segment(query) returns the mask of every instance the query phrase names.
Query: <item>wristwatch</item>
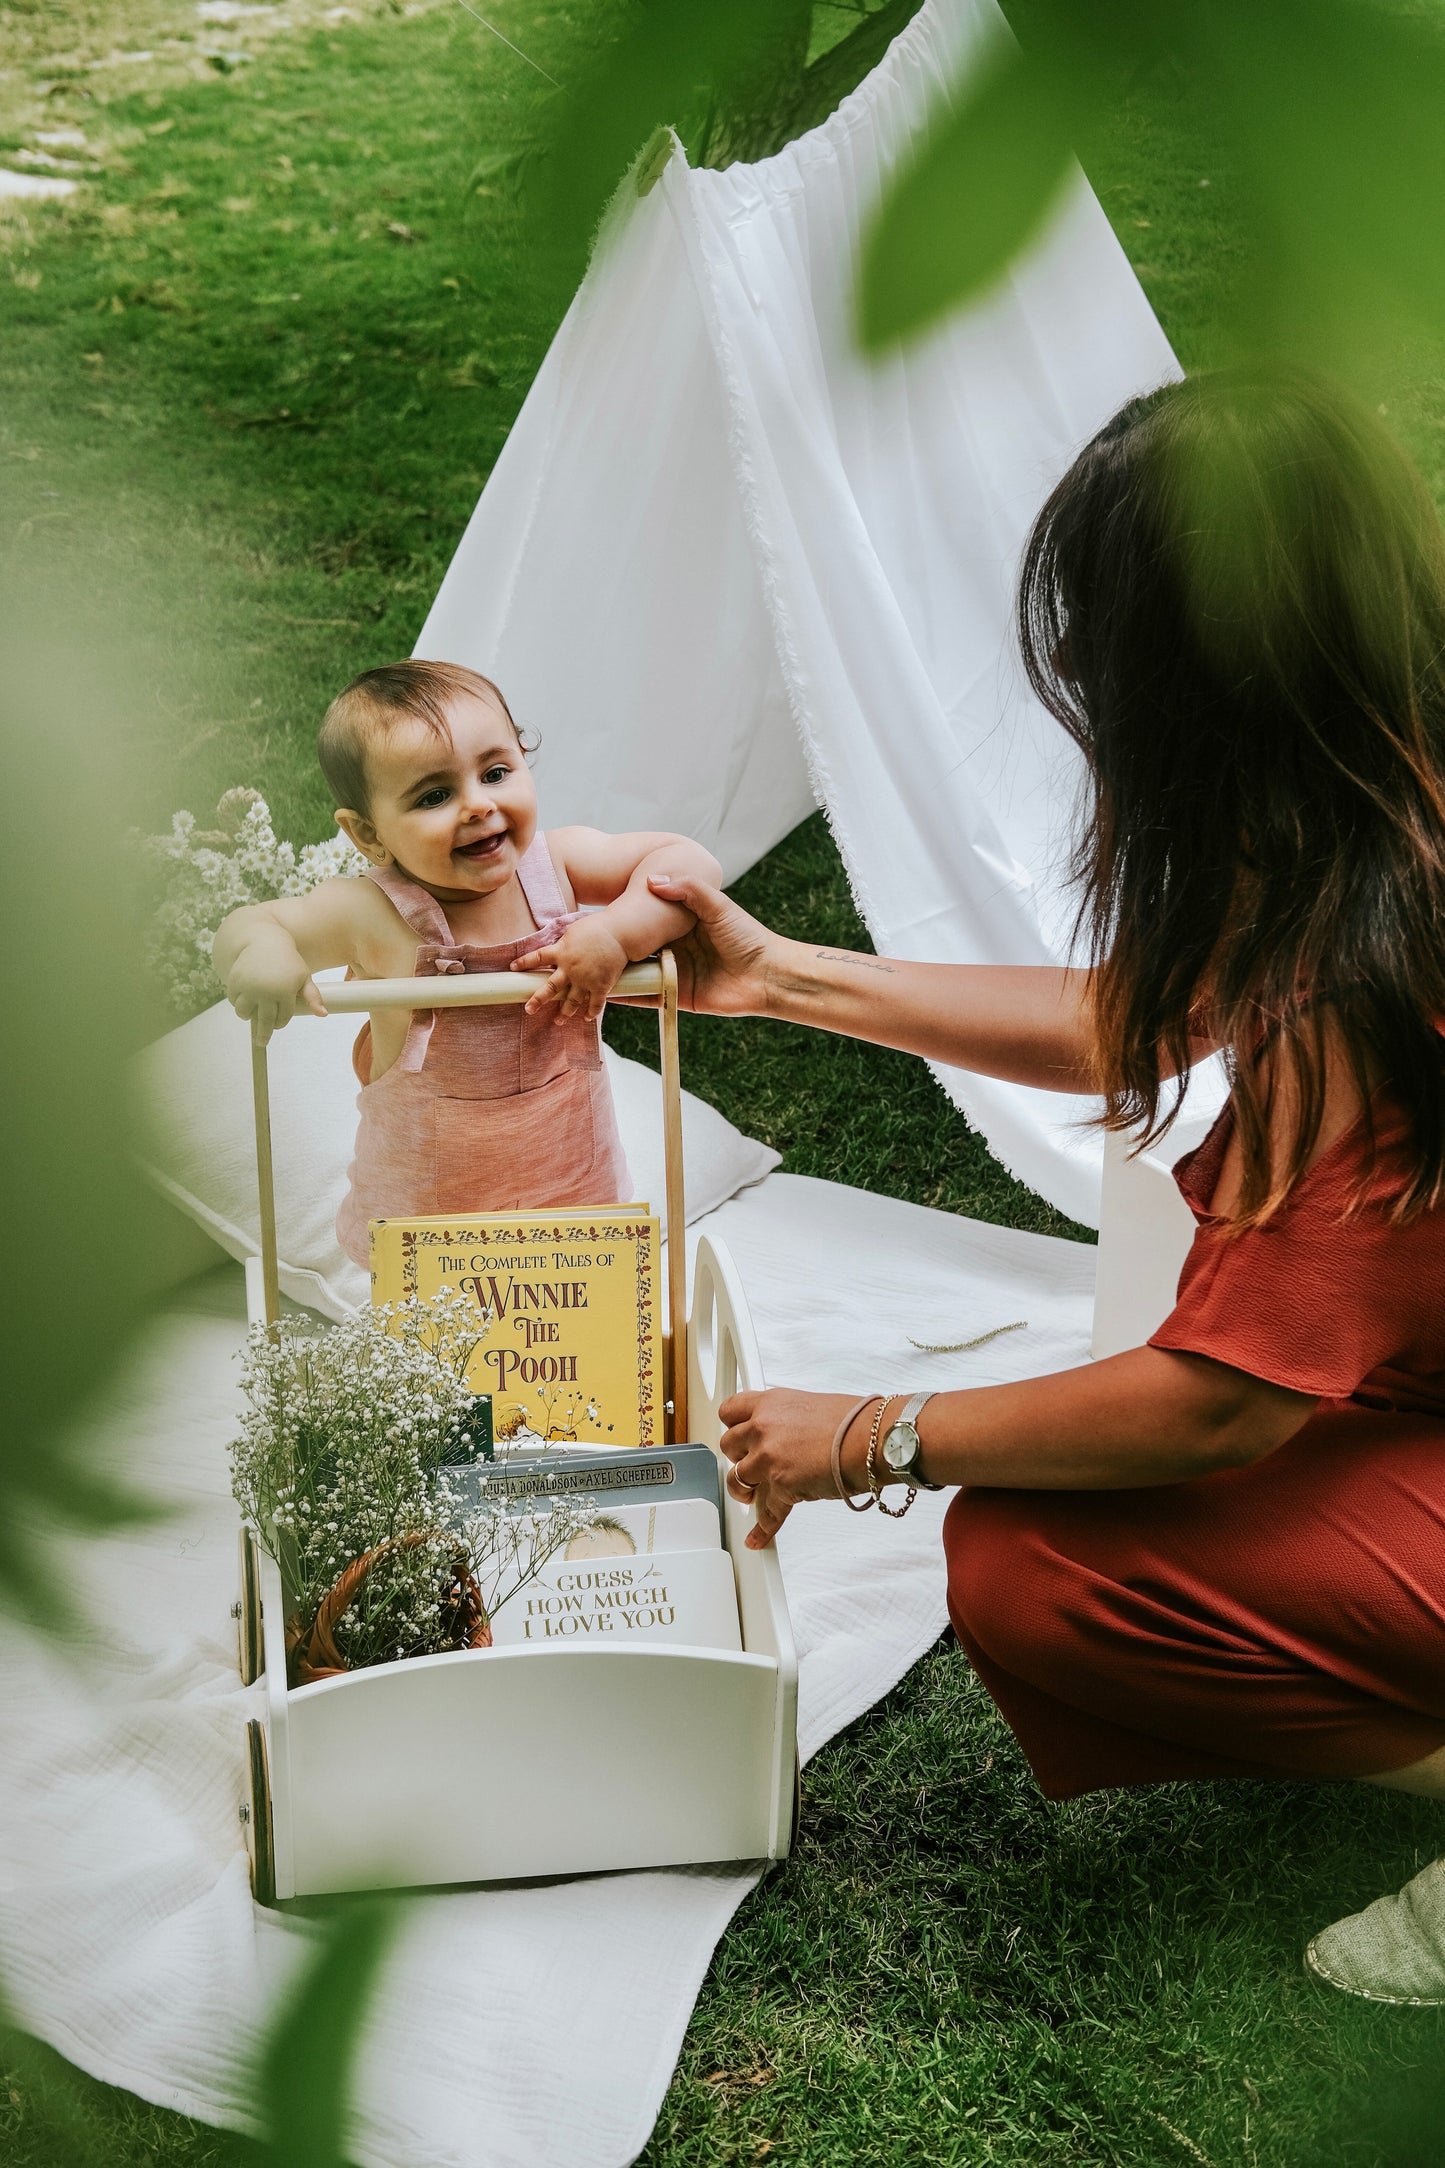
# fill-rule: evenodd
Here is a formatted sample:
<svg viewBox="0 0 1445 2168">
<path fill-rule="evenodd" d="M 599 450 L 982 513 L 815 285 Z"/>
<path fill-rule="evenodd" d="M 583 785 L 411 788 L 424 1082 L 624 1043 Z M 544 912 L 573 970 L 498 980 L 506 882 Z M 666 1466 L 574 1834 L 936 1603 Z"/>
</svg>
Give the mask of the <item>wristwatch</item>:
<svg viewBox="0 0 1445 2168">
<path fill-rule="evenodd" d="M 926 1391 L 913 1394 L 905 1403 L 898 1417 L 883 1436 L 880 1446 L 882 1458 L 891 1473 L 911 1485 L 934 1491 L 944 1489 L 943 1485 L 930 1481 L 919 1469 L 921 1443 L 916 1427 L 917 1416 L 933 1394 Z"/>
</svg>

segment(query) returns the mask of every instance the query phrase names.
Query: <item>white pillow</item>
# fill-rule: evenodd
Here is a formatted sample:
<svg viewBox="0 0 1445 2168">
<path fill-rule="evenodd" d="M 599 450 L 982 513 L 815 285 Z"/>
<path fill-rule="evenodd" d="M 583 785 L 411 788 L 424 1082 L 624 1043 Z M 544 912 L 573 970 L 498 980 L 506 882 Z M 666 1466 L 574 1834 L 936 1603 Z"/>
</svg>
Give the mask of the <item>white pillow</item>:
<svg viewBox="0 0 1445 2168">
<path fill-rule="evenodd" d="M 144 1050 L 134 1066 L 140 1099 L 145 1171 L 171 1200 L 232 1256 L 242 1260 L 260 1249 L 248 1026 L 222 1001 Z M 361 1018 L 295 1018 L 270 1043 L 269 1069 L 281 1287 L 290 1298 L 336 1321 L 369 1298 L 368 1275 L 342 1252 L 333 1227 L 354 1148 L 357 1084 L 349 1057 Z M 687 1220 L 699 1218 L 778 1166 L 780 1154 L 741 1133 L 711 1106 L 685 1091 L 682 1106 Z M 654 1072 L 607 1049 L 606 1057 L 634 1195 L 661 1213 L 664 1186 L 660 1083 Z"/>
</svg>

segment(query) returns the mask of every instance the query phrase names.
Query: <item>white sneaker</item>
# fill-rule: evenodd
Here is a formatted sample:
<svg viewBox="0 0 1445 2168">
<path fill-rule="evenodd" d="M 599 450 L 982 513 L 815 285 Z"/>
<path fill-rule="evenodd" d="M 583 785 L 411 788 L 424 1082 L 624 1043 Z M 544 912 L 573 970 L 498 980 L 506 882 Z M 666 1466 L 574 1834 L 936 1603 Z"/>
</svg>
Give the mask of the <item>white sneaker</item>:
<svg viewBox="0 0 1445 2168">
<path fill-rule="evenodd" d="M 1347 1992 L 1379 2002 L 1423 2006 L 1445 2005 L 1445 1859 L 1434 1860 L 1397 1894 L 1378 1899 L 1363 1910 L 1328 1927 L 1313 1939 L 1305 1951 L 1305 1964 L 1323 1981 Z"/>
</svg>

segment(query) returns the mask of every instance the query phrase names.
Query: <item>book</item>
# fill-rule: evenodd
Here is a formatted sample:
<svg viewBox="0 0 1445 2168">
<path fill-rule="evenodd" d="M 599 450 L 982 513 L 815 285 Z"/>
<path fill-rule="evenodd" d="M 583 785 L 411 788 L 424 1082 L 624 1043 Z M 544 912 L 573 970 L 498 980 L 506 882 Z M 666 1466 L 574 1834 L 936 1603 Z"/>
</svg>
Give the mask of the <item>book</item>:
<svg viewBox="0 0 1445 2168">
<path fill-rule="evenodd" d="M 691 1443 L 676 1446 L 596 1451 L 503 1452 L 494 1459 L 448 1468 L 449 1483 L 462 1517 L 483 1498 L 514 1500 L 519 1504 L 539 1495 L 595 1498 L 600 1508 L 608 1512 L 631 1506 L 654 1506 L 668 1501 L 705 1500 L 717 1517 L 720 1537 L 722 1502 L 722 1468 L 717 1456 L 706 1445 Z"/>
<path fill-rule="evenodd" d="M 444 1459 L 444 1465 L 469 1464 L 479 1456 L 489 1462 L 494 1456 L 491 1395 L 474 1395 L 470 1406 L 455 1427 L 450 1446 Z"/>
<path fill-rule="evenodd" d="M 372 1302 L 377 1306 L 436 1295 L 444 1285 L 459 1290 L 493 1317 L 474 1355 L 465 1380 L 473 1392 L 490 1398 L 491 1433 L 498 1446 L 651 1446 L 663 1437 L 659 1225 L 644 1204 L 522 1213 L 376 1219 L 370 1225 Z"/>
<path fill-rule="evenodd" d="M 493 1615 L 493 1646 L 561 1647 L 590 1645 L 639 1646 L 662 1642 L 740 1651 L 742 1645 L 732 1563 L 721 1549 L 696 1549 L 666 1554 L 568 1560 L 554 1556 L 539 1573 Z"/>
<path fill-rule="evenodd" d="M 568 1562 L 586 1558 L 623 1557 L 721 1548 L 721 1533 L 717 1511 L 707 1498 L 673 1499 L 645 1505 L 608 1505 L 597 1513 L 591 1525 L 578 1531 L 566 1544 L 561 1555 Z"/>
</svg>

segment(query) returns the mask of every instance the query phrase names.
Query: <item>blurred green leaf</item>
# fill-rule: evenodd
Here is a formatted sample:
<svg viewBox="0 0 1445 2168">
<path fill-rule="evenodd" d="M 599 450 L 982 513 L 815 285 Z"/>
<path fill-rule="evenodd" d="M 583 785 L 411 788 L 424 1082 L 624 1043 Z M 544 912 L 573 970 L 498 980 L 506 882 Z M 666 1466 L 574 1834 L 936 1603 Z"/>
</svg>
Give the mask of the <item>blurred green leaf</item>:
<svg viewBox="0 0 1445 2168">
<path fill-rule="evenodd" d="M 971 58 L 955 98 L 887 188 L 861 257 L 858 314 L 862 344 L 873 352 L 920 332 L 950 309 L 979 298 L 1031 244 L 1055 202 L 1067 168 L 1065 146 L 1098 137 L 1132 81 L 1164 59 L 1222 144 L 1245 269 L 1235 293 L 1219 297 L 1234 346 L 1242 353 L 1285 353 L 1345 369 L 1396 350 L 1401 336 L 1445 336 L 1445 253 L 1438 241 L 1445 200 L 1445 30 L 1439 17 L 1381 0 L 1159 0 L 1022 0 L 1014 10 L 1027 42 L 1022 53 L 1001 39 Z"/>
<path fill-rule="evenodd" d="M 999 279 L 1044 222 L 1068 174 L 1070 158 L 1066 113 L 1053 73 L 1028 61 L 1009 37 L 1000 36 L 986 49 L 958 99 L 932 122 L 917 152 L 900 169 L 863 244 L 858 295 L 858 326 L 864 350 L 874 352 L 916 333 Z"/>
<path fill-rule="evenodd" d="M 21 2104 L 23 2109 L 38 2108 L 45 2119 L 48 2168 L 109 2168 L 81 2108 L 72 2072 L 51 2050 L 13 2026 L 6 2013 L 0 2010 L 0 2072 L 11 2102 Z"/>
<path fill-rule="evenodd" d="M 395 1899 L 349 1899 L 326 1928 L 322 1941 L 280 2004 L 260 2057 L 257 2073 L 258 2112 L 269 2139 L 265 2151 L 268 2168 L 347 2168 L 346 2134 L 356 2056 L 378 1974 L 394 1932 L 399 1909 Z"/>
<path fill-rule="evenodd" d="M 752 162 L 771 156 L 789 142 L 822 122 L 880 61 L 892 41 L 919 10 L 923 0 L 849 0 L 846 9 L 825 4 L 810 8 L 803 0 L 789 0 L 779 24 L 784 34 L 760 53 L 753 71 L 734 79 L 714 98 L 706 132 L 688 145 L 693 163 L 721 168 L 735 161 Z M 820 35 L 835 40 L 819 48 Z"/>
<path fill-rule="evenodd" d="M 1387 353 L 1402 333 L 1445 331 L 1445 254 L 1440 239 L 1445 210 L 1445 41 L 1441 24 L 1363 0 L 1216 0 L 1206 16 L 1209 90 L 1233 146 L 1253 271 L 1241 291 L 1240 341 L 1251 347 L 1281 349 L 1339 365 L 1376 349 Z"/>
<path fill-rule="evenodd" d="M 58 1527 L 97 1530 L 153 1511 L 126 1495 L 124 1470 L 94 1465 L 70 1427 L 107 1378 L 165 1274 L 168 1237 L 160 1209 L 131 1162 L 124 1083 L 126 1056 L 155 1028 L 156 1010 L 127 901 L 127 816 L 138 764 L 118 645 L 73 597 L 11 581 L 0 598 L 0 798 L 7 810 L 6 848 L 0 855 L 0 1010 L 6 1021 L 0 1052 L 0 1179 L 6 1206 L 0 1252 L 0 1602 L 52 1628 L 64 1624 L 70 1607 L 46 1568 L 46 1539 Z"/>
<path fill-rule="evenodd" d="M 783 46 L 806 53 L 810 9 L 794 0 L 647 0 L 618 41 L 569 70 L 567 95 L 551 102 L 546 159 L 535 200 L 539 228 L 564 247 L 589 239 L 612 192 L 637 153 L 659 125 L 677 126 L 685 135 L 689 121 L 703 122 L 716 95 L 742 80 L 761 85 L 771 56 Z"/>
</svg>

